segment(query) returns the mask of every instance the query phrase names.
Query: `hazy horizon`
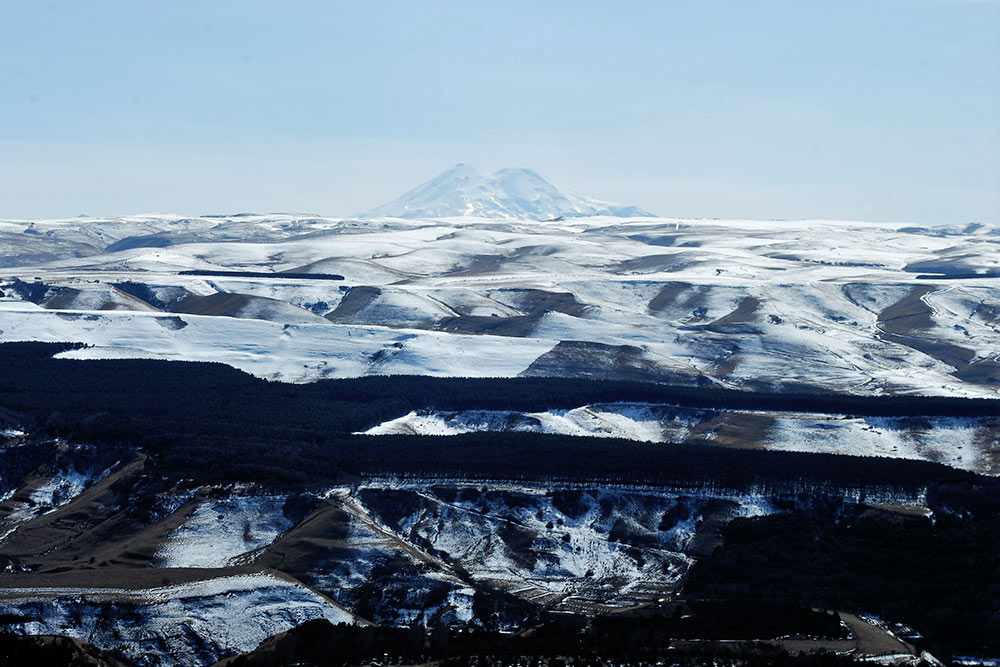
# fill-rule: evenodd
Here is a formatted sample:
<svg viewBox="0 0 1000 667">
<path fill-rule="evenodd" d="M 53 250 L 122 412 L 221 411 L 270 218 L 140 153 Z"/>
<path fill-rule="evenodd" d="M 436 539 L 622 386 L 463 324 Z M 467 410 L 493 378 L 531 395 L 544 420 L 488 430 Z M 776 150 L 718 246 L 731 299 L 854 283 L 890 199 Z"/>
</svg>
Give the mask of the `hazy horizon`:
<svg viewBox="0 0 1000 667">
<path fill-rule="evenodd" d="M 628 11 L 602 3 L 414 4 L 303 3 L 279 9 L 266 3 L 14 3 L 5 9 L 5 38 L 0 44 L 0 218 L 17 219 L 175 212 L 188 215 L 281 211 L 346 217 L 385 204 L 460 161 L 487 171 L 511 165 L 532 168 L 564 191 L 643 208 L 666 218 L 845 219 L 933 224 L 1000 221 L 1000 2 L 948 0 L 886 0 L 838 4 L 836 10 L 788 1 L 745 5 L 721 2 L 628 4 Z"/>
</svg>

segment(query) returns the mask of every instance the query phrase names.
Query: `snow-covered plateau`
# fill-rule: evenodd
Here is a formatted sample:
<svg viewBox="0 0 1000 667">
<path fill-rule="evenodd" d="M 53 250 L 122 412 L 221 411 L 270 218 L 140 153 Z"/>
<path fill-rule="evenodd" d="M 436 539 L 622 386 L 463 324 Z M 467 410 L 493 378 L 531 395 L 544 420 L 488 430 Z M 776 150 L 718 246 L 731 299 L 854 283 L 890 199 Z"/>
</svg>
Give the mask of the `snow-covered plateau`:
<svg viewBox="0 0 1000 667">
<path fill-rule="evenodd" d="M 396 218 L 336 219 L 288 215 L 148 216 L 0 222 L 0 341 L 77 341 L 94 347 L 69 353 L 73 357 L 141 357 L 221 361 L 262 377 L 297 382 L 372 374 L 408 374 L 482 376 L 551 375 L 713 384 L 741 388 L 825 389 L 858 394 L 910 394 L 997 397 L 1000 364 L 1000 229 L 976 224 L 927 228 L 903 224 L 826 221 L 763 221 L 585 217 L 549 221 L 475 218 L 400 219 Z"/>
</svg>

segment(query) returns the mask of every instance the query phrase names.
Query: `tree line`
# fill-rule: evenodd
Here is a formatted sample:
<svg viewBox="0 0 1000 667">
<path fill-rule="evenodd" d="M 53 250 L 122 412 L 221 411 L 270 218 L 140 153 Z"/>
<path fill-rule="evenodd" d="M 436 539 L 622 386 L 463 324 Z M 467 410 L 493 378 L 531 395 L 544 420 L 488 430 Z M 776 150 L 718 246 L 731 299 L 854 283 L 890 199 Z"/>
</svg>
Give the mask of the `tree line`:
<svg viewBox="0 0 1000 667">
<path fill-rule="evenodd" d="M 37 436 L 138 446 L 153 454 L 165 471 L 198 481 L 254 481 L 288 485 L 319 484 L 369 476 L 434 477 L 485 479 L 593 481 L 738 490 L 857 489 L 863 492 L 894 491 L 917 494 L 933 483 L 962 481 L 990 485 L 993 480 L 928 462 L 784 452 L 728 449 L 696 444 L 681 445 L 517 432 L 486 432 L 449 436 L 359 436 L 352 433 L 418 408 L 447 409 L 482 408 L 532 410 L 597 402 L 691 396 L 697 401 L 729 396 L 734 392 L 696 395 L 691 388 L 550 378 L 480 379 L 392 376 L 330 381 L 301 385 L 264 381 L 222 364 L 139 360 L 54 360 L 51 355 L 72 345 L 19 343 L 0 345 L 0 408 Z M 980 401 L 926 399 L 949 410 L 984 411 Z M 831 397 L 806 396 L 801 400 L 824 400 Z M 918 407 L 925 399 L 909 399 Z"/>
</svg>

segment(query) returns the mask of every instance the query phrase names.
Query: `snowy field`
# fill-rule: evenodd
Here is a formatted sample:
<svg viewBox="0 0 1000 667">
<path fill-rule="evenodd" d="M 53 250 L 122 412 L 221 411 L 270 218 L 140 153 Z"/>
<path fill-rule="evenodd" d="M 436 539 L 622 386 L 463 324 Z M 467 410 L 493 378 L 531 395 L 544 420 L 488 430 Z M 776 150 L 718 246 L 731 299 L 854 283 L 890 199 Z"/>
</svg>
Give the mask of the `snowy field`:
<svg viewBox="0 0 1000 667">
<path fill-rule="evenodd" d="M 752 424 L 755 428 L 742 428 L 740 446 L 804 452 L 929 460 L 984 474 L 1000 474 L 995 454 L 1000 448 L 1000 418 L 894 418 L 802 413 L 772 413 L 701 410 L 649 404 L 595 404 L 567 410 L 553 410 L 529 413 L 506 411 L 474 410 L 455 412 L 414 411 L 369 429 L 364 434 L 452 435 L 478 431 L 512 431 L 607 437 L 649 442 L 675 443 L 695 440 L 731 444 L 724 440 L 726 427 Z"/>
<path fill-rule="evenodd" d="M 267 379 L 297 382 L 375 374 L 410 374 L 444 376 L 515 376 L 527 368 L 534 359 L 551 349 L 553 342 L 534 339 L 511 339 L 494 336 L 453 336 L 439 332 L 395 329 L 379 326 L 324 324 L 314 325 L 291 325 L 263 320 L 193 315 L 183 315 L 184 326 L 176 329 L 175 318 L 153 313 L 126 311 L 49 311 L 30 304 L 0 301 L 0 327 L 3 341 L 23 340 L 84 342 L 96 347 L 65 353 L 64 358 L 154 358 L 189 361 L 218 361 Z"/>
<path fill-rule="evenodd" d="M 233 496 L 229 498 L 208 500 L 198 505 L 178 529 L 169 534 L 157 555 L 160 567 L 177 568 L 217 568 L 238 564 L 242 555 L 252 562 L 252 553 L 270 544 L 294 524 L 284 513 L 283 508 L 288 496 Z"/>
<path fill-rule="evenodd" d="M 925 228 L 902 224 L 825 221 L 761 221 L 591 217 L 550 221 L 471 218 L 346 220 L 282 215 L 197 218 L 162 216 L 0 222 L 0 340 L 78 341 L 95 346 L 74 357 L 143 357 L 221 361 L 262 377 L 300 383 L 320 378 L 403 373 L 476 376 L 561 375 L 711 383 L 737 387 L 817 387 L 862 394 L 924 394 L 997 397 L 1000 344 L 1000 229 L 975 224 Z M 188 275 L 181 271 L 264 272 L 266 276 Z M 285 278 L 286 271 L 318 278 Z"/>
<path fill-rule="evenodd" d="M 210 664 L 233 653 L 251 650 L 267 637 L 290 629 L 312 619 L 325 618 L 333 623 L 353 622 L 354 616 L 305 587 L 271 574 L 229 576 L 149 589 L 83 588 L 5 588 L 0 596 L 0 613 L 20 616 L 26 619 L 8 625 L 8 629 L 19 634 L 59 634 L 83 640 L 105 650 L 121 648 L 127 658 L 140 665 L 187 665 Z"/>
</svg>

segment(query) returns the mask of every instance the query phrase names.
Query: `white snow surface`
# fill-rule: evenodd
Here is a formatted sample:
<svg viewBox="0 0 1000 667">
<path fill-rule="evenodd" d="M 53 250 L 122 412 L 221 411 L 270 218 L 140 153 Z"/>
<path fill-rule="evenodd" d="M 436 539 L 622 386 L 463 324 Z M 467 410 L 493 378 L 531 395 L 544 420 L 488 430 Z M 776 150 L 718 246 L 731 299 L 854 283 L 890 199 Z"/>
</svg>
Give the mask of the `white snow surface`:
<svg viewBox="0 0 1000 667">
<path fill-rule="evenodd" d="M 431 435 L 450 435 L 478 431 L 521 431 L 583 436 L 603 436 L 650 442 L 664 441 L 666 434 L 689 425 L 687 420 L 671 419 L 665 414 L 670 408 L 657 410 L 657 406 L 642 404 L 602 404 L 567 410 L 554 410 L 528 413 L 490 410 L 471 410 L 456 412 L 413 411 L 402 417 L 388 421 L 365 431 L 365 435 L 408 434 Z"/>
<path fill-rule="evenodd" d="M 392 329 L 382 326 L 319 324 L 290 325 L 262 320 L 190 315 L 167 315 L 117 311 L 49 311 L 18 302 L 0 302 L 0 341 L 76 341 L 95 346 L 60 354 L 61 358 L 88 359 L 117 358 L 158 358 L 172 360 L 222 362 L 261 377 L 292 382 L 303 382 L 326 378 L 354 377 L 371 374 L 410 374 L 444 376 L 516 376 L 552 346 L 554 342 L 530 338 L 514 339 L 495 336 L 454 336 L 439 332 Z M 186 325 L 181 329 L 172 328 L 178 316 Z"/>
<path fill-rule="evenodd" d="M 859 417 L 794 413 L 778 415 L 773 429 L 768 436 L 769 449 L 928 460 L 978 472 L 988 472 L 983 450 L 991 449 L 1000 443 L 997 420 L 937 417 L 916 419 L 909 418 Z M 977 444 L 977 438 L 983 438 L 982 446 Z"/>
<path fill-rule="evenodd" d="M 58 468 L 28 492 L 25 501 L 15 504 L 11 509 L 0 521 L 0 542 L 16 530 L 18 526 L 30 520 L 49 513 L 67 504 L 83 492 L 86 488 L 107 476 L 114 465 L 102 471 L 81 471 L 71 466 L 67 468 Z M 15 495 L 13 491 L 6 496 Z"/>
<path fill-rule="evenodd" d="M 235 495 L 229 498 L 207 500 L 199 504 L 180 527 L 168 535 L 156 555 L 162 568 L 210 568 L 238 564 L 241 555 L 252 556 L 252 552 L 268 545 L 294 524 L 284 514 L 282 509 L 288 496 L 278 495 L 244 496 Z"/>
<path fill-rule="evenodd" d="M 898 222 L 686 220 L 662 218 L 568 217 L 559 221 L 479 217 L 339 219 L 289 215 L 243 215 L 203 218 L 156 216 L 0 222 L 0 340 L 80 341 L 96 347 L 71 354 L 77 357 L 147 357 L 221 361 L 265 378 L 295 381 L 385 373 L 498 376 L 532 373 L 669 380 L 676 375 L 735 387 L 801 385 L 857 394 L 919 394 L 998 397 L 997 366 L 1000 350 L 1000 262 L 1000 229 L 979 224 L 923 228 Z M 234 295 L 229 311 L 199 315 L 157 311 L 113 286 L 127 282 L 148 284 L 157 294 Z M 44 287 L 76 289 L 80 294 L 29 303 L 11 286 L 14 277 L 29 284 L 37 277 Z M 899 334 L 887 335 L 879 316 L 896 305 L 915 312 Z M 562 341 L 612 346 L 574 358 L 545 355 Z M 180 276 L 182 270 L 259 271 L 268 277 Z M 342 274 L 345 281 L 287 279 L 282 272 Z M 562 305 L 546 302 L 544 295 L 557 295 Z"/>
<path fill-rule="evenodd" d="M 126 657 L 141 665 L 187 665 L 210 664 L 228 655 L 253 649 L 266 638 L 317 618 L 325 618 L 333 623 L 354 622 L 354 616 L 305 587 L 267 573 L 253 575 L 237 575 L 147 589 L 79 588 L 7 588 L 0 599 L 0 613 L 22 615 L 32 619 L 13 624 L 9 629 L 20 634 L 60 634 L 87 641 L 102 649 L 122 648 Z"/>
<path fill-rule="evenodd" d="M 394 512 L 386 527 L 414 544 L 430 544 L 437 553 L 444 553 L 476 579 L 536 601 L 546 600 L 568 610 L 577 605 L 628 606 L 652 593 L 654 598 L 673 589 L 693 561 L 681 551 L 687 547 L 695 532 L 708 496 L 598 489 L 560 494 L 539 488 L 523 487 L 502 488 L 494 486 L 488 491 L 470 487 L 452 499 L 440 495 L 433 486 L 406 488 L 423 500 L 410 514 L 399 516 Z M 767 499 L 749 494 L 729 500 L 731 516 L 757 516 L 774 512 Z M 380 501 L 378 484 L 364 486 L 358 496 L 378 516 L 378 506 L 394 497 Z"/>
<path fill-rule="evenodd" d="M 741 414 L 766 415 L 772 421 L 760 439 L 769 449 L 806 452 L 929 460 L 976 472 L 996 474 L 995 463 L 989 455 L 1000 443 L 999 419 L 934 417 L 920 418 L 859 417 L 811 413 L 751 413 Z M 696 431 L 695 427 L 716 417 L 717 411 L 688 409 L 656 404 L 596 404 L 573 409 L 525 413 L 512 411 L 473 410 L 454 412 L 414 411 L 368 429 L 366 435 L 404 434 L 421 435 L 450 435 L 479 431 L 514 431 L 552 433 L 565 435 L 610 437 L 649 442 L 682 442 L 691 434 L 711 441 L 716 436 L 712 430 Z M 739 420 L 740 413 L 727 413 Z"/>
<path fill-rule="evenodd" d="M 648 217 L 652 215 L 636 207 L 611 203 L 564 193 L 532 170 L 518 167 L 501 169 L 486 177 L 469 165 L 458 164 L 391 202 L 367 212 L 363 217 L 427 218 L 467 216 L 514 219 L 547 220 L 559 217 L 575 217 L 605 215 L 624 217 Z"/>
</svg>

